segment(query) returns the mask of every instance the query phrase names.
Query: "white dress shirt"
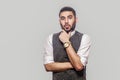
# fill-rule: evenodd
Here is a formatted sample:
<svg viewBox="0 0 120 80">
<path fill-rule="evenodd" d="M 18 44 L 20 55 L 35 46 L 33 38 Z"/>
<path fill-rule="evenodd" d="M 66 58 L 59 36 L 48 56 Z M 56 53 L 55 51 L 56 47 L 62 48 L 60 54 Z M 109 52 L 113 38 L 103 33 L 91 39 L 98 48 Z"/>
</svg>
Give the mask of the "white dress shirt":
<svg viewBox="0 0 120 80">
<path fill-rule="evenodd" d="M 83 34 L 81 41 L 81 44 L 77 52 L 77 53 L 80 57 L 80 59 L 83 65 L 86 66 L 87 62 L 88 62 L 88 58 L 91 44 L 90 38 L 87 34 Z M 49 35 L 49 37 L 47 39 L 46 43 L 44 47 L 44 64 L 46 64 L 54 62 L 53 53 L 53 49 L 52 40 L 53 34 Z M 71 31 L 71 37 L 75 32 L 74 30 L 72 33 Z"/>
</svg>

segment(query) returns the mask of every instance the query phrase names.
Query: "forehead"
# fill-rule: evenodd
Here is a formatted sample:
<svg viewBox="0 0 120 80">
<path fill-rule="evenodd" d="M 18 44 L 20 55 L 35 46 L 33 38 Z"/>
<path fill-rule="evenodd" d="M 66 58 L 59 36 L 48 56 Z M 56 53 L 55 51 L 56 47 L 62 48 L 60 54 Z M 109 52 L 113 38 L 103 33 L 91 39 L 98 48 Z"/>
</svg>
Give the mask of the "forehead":
<svg viewBox="0 0 120 80">
<path fill-rule="evenodd" d="M 64 11 L 60 13 L 60 16 L 67 16 L 71 15 L 74 16 L 72 11 Z"/>
</svg>

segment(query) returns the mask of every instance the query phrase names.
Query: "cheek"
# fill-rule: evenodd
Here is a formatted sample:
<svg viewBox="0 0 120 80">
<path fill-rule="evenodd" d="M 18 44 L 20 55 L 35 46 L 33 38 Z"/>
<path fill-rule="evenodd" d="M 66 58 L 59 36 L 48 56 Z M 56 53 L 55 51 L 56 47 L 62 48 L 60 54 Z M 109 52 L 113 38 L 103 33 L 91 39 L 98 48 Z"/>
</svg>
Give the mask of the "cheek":
<svg viewBox="0 0 120 80">
<path fill-rule="evenodd" d="M 75 20 L 70 20 L 70 24 L 73 25 L 75 22 Z"/>
<path fill-rule="evenodd" d="M 71 21 L 68 23 L 72 26 L 74 22 L 75 21 Z"/>
<path fill-rule="evenodd" d="M 60 24 L 65 25 L 65 22 L 64 21 L 60 21 Z"/>
</svg>

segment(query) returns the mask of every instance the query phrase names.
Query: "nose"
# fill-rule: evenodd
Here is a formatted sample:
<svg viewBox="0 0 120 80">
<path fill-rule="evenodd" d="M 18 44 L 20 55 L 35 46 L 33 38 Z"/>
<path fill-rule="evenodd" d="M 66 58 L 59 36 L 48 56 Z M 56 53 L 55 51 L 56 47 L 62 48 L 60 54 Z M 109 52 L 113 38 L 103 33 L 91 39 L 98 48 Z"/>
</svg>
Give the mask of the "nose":
<svg viewBox="0 0 120 80">
<path fill-rule="evenodd" d="M 68 23 L 68 19 L 66 17 L 65 22 Z"/>
</svg>

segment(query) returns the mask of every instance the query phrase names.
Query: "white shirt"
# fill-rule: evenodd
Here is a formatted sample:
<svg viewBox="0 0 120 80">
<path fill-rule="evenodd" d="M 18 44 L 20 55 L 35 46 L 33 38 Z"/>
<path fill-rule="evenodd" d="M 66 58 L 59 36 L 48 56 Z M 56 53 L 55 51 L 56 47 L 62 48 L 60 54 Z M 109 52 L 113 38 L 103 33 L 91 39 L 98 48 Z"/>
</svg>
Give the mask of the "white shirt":
<svg viewBox="0 0 120 80">
<path fill-rule="evenodd" d="M 81 44 L 78 50 L 77 55 L 81 56 L 80 57 L 80 59 L 83 65 L 86 66 L 87 62 L 88 62 L 88 58 L 91 44 L 90 38 L 87 34 L 83 34 L 81 41 Z M 47 39 L 46 43 L 44 47 L 44 64 L 46 64 L 54 62 L 53 53 L 53 49 L 52 40 L 53 34 L 49 35 L 49 37 Z M 71 31 L 71 37 L 75 32 L 74 30 L 72 33 Z"/>
</svg>

